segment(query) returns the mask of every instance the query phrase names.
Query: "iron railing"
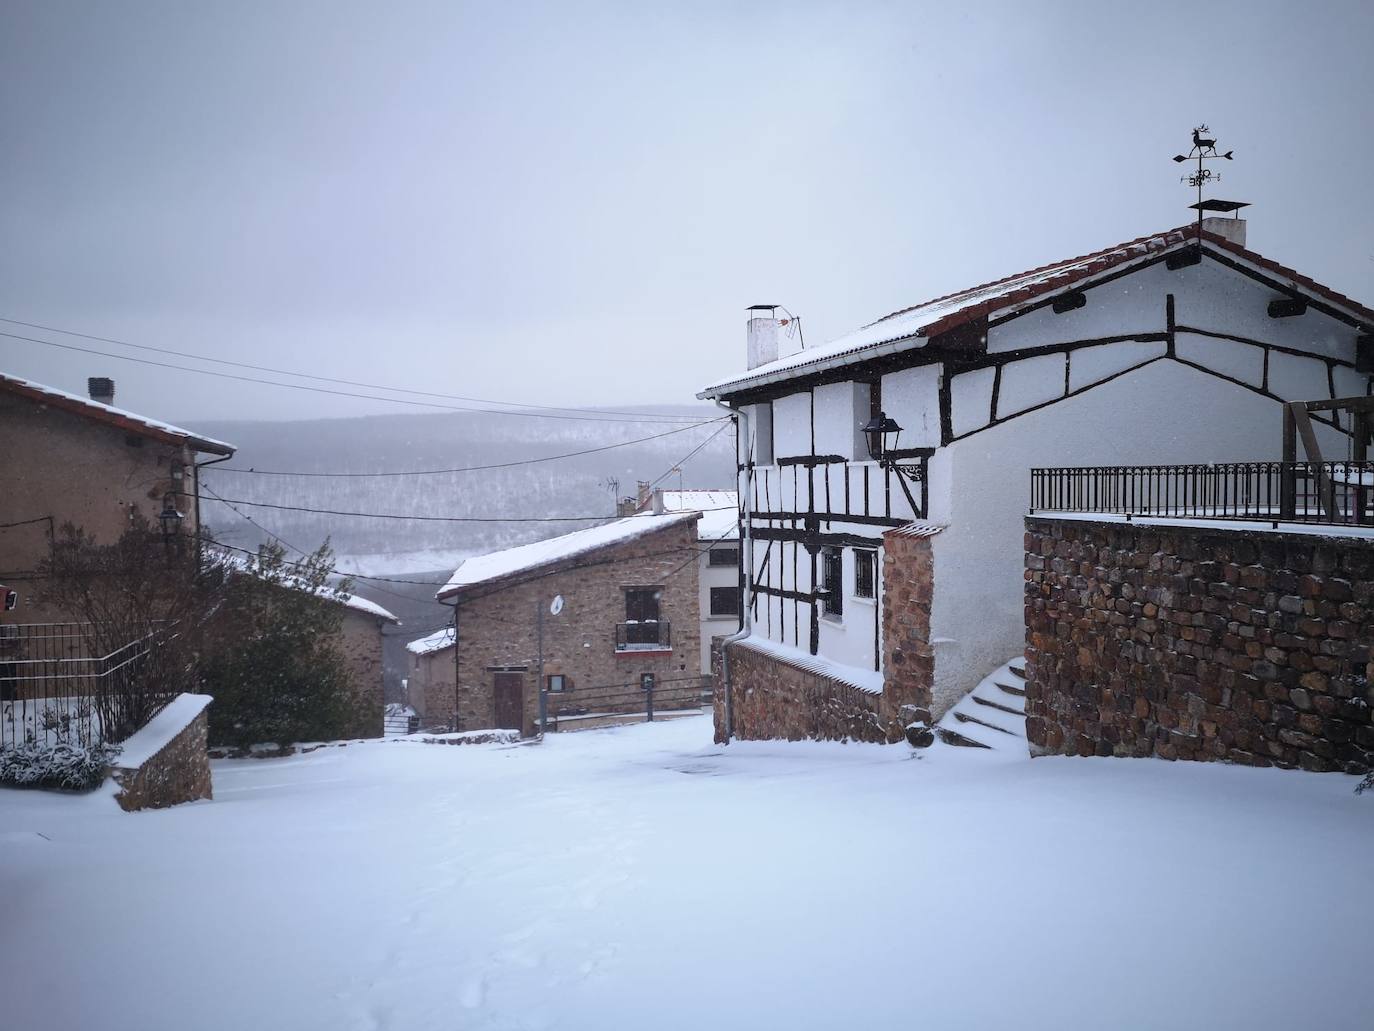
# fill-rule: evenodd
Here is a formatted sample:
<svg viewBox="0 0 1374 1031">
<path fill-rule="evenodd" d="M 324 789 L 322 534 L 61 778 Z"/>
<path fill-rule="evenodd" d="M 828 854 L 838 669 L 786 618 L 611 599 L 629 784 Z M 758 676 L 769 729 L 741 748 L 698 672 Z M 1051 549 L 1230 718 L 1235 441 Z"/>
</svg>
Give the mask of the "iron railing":
<svg viewBox="0 0 1374 1031">
<path fill-rule="evenodd" d="M 148 671 L 171 628 L 164 625 L 153 627 L 104 655 L 92 644 L 102 636 L 94 633 L 90 624 L 76 623 L 0 624 L 0 747 L 26 743 L 91 745 L 120 742 L 141 727 L 172 698 L 149 683 Z"/>
<path fill-rule="evenodd" d="M 550 731 L 588 729 L 613 723 L 644 721 L 697 713 L 712 700 L 712 677 L 697 675 L 666 678 L 644 677 L 641 682 L 580 688 L 559 692 L 545 691 L 541 699 L 545 728 Z"/>
<path fill-rule="evenodd" d="M 618 623 L 615 628 L 615 647 L 617 651 L 666 649 L 671 647 L 670 622 L 665 620 L 641 620 Z"/>
<path fill-rule="evenodd" d="M 1374 462 L 1263 462 L 1211 464 L 1056 468 L 1031 469 L 1031 512 L 1097 513 L 1161 517 L 1374 526 Z"/>
</svg>

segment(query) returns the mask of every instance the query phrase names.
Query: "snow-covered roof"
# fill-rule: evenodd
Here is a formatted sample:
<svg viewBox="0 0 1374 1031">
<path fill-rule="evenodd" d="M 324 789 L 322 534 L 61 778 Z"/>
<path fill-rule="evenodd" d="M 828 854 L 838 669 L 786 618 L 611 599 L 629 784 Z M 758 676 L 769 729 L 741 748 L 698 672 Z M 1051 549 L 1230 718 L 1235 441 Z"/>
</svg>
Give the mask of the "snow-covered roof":
<svg viewBox="0 0 1374 1031">
<path fill-rule="evenodd" d="M 454 629 L 451 625 L 428 635 L 409 642 L 406 647 L 409 652 L 416 655 L 427 655 L 452 646 L 455 640 Z"/>
<path fill-rule="evenodd" d="M 1155 258 L 1163 252 L 1198 241 L 1197 229 L 1190 225 L 1119 244 L 1091 254 L 1071 258 L 950 294 L 898 311 L 818 347 L 803 350 L 708 386 L 697 395 L 702 398 L 723 397 L 746 389 L 926 345 L 932 337 L 1001 309 L 1017 307 L 1109 270 Z M 1229 251 L 1303 289 L 1322 296 L 1374 325 L 1374 312 L 1315 281 L 1217 235 L 1203 231 L 1204 242 Z"/>
<path fill-rule="evenodd" d="M 324 600 L 337 603 L 355 610 L 398 625 L 402 625 L 400 619 L 383 607 L 373 602 L 355 595 L 347 594 L 340 596 L 338 592 L 326 587 L 312 592 Z M 216 549 L 218 560 L 227 567 L 257 576 L 257 561 L 254 556 L 231 553 L 223 549 Z M 279 586 L 302 591 L 307 590 L 303 584 L 288 577 L 276 582 Z"/>
<path fill-rule="evenodd" d="M 350 608 L 396 624 L 401 625 L 400 619 L 383 607 L 373 602 L 355 595 L 347 595 L 337 599 L 332 597 L 327 600 L 336 600 Z"/>
<path fill-rule="evenodd" d="M 169 443 L 189 446 L 200 452 L 229 456 L 235 452 L 235 445 L 203 436 L 181 428 L 75 394 L 0 372 L 0 389 L 45 404 L 115 426 L 128 432 Z"/>
<path fill-rule="evenodd" d="M 697 526 L 697 540 L 707 541 L 738 540 L 738 496 L 736 491 L 719 489 L 691 489 L 687 490 L 663 490 L 661 494 L 665 513 L 698 511 L 703 515 Z M 649 500 L 645 502 L 645 509 L 653 503 Z"/>
<path fill-rule="evenodd" d="M 498 580 L 520 573 L 560 563 L 578 556 L 700 518 L 695 511 L 662 515 L 637 515 L 541 541 L 467 559 L 459 565 L 448 582 L 435 596 L 440 599 L 452 596 L 466 587 Z"/>
</svg>

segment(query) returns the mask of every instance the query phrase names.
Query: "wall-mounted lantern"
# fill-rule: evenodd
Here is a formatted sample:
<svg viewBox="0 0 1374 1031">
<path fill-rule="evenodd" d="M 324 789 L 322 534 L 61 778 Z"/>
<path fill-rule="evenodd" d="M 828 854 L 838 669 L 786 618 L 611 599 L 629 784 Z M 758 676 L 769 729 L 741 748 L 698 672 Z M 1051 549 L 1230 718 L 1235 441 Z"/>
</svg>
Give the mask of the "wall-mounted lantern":
<svg viewBox="0 0 1374 1031">
<path fill-rule="evenodd" d="M 177 535 L 183 519 L 182 514 L 177 510 L 174 495 L 170 493 L 164 495 L 162 510 L 159 514 L 158 518 L 161 528 L 164 542 L 170 543 Z"/>
<path fill-rule="evenodd" d="M 870 454 L 881 463 L 889 451 L 894 450 L 902 428 L 895 420 L 881 411 L 863 426 L 861 431 L 867 436 Z"/>
</svg>

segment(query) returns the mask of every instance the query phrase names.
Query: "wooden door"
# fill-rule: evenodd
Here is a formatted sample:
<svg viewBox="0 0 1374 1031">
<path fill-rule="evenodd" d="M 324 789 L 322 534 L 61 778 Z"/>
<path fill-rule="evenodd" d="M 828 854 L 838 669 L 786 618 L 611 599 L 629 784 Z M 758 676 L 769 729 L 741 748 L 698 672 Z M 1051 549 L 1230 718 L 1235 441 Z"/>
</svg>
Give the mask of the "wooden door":
<svg viewBox="0 0 1374 1031">
<path fill-rule="evenodd" d="M 523 686 L 524 674 L 517 672 L 499 672 L 494 674 L 494 699 L 495 725 L 497 729 L 511 729 L 523 731 Z"/>
</svg>

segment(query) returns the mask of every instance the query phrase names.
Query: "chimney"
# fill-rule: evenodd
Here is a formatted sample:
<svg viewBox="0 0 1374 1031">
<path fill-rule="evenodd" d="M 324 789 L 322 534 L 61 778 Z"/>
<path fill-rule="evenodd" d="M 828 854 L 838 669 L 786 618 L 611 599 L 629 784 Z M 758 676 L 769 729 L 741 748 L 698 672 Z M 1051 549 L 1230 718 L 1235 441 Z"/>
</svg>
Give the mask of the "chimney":
<svg viewBox="0 0 1374 1031">
<path fill-rule="evenodd" d="M 654 515 L 663 515 L 665 512 L 662 488 L 658 488 L 653 491 L 652 498 L 652 511 Z"/>
<path fill-rule="evenodd" d="M 643 510 L 650 501 L 651 491 L 651 484 L 647 481 L 637 481 L 636 497 L 638 509 Z"/>
<path fill-rule="evenodd" d="M 776 360 L 779 356 L 779 331 L 782 323 L 776 317 L 777 305 L 753 305 L 748 308 L 749 318 L 747 325 L 747 368 L 751 370 L 760 366 Z"/>
<path fill-rule="evenodd" d="M 1246 220 L 1238 218 L 1228 218 L 1212 216 L 1203 218 L 1201 224 L 1203 231 L 1222 237 L 1235 244 L 1242 247 L 1246 246 Z"/>
<path fill-rule="evenodd" d="M 114 380 L 104 377 L 89 377 L 88 382 L 88 394 L 91 400 L 106 405 L 113 405 L 115 390 Z"/>
</svg>

